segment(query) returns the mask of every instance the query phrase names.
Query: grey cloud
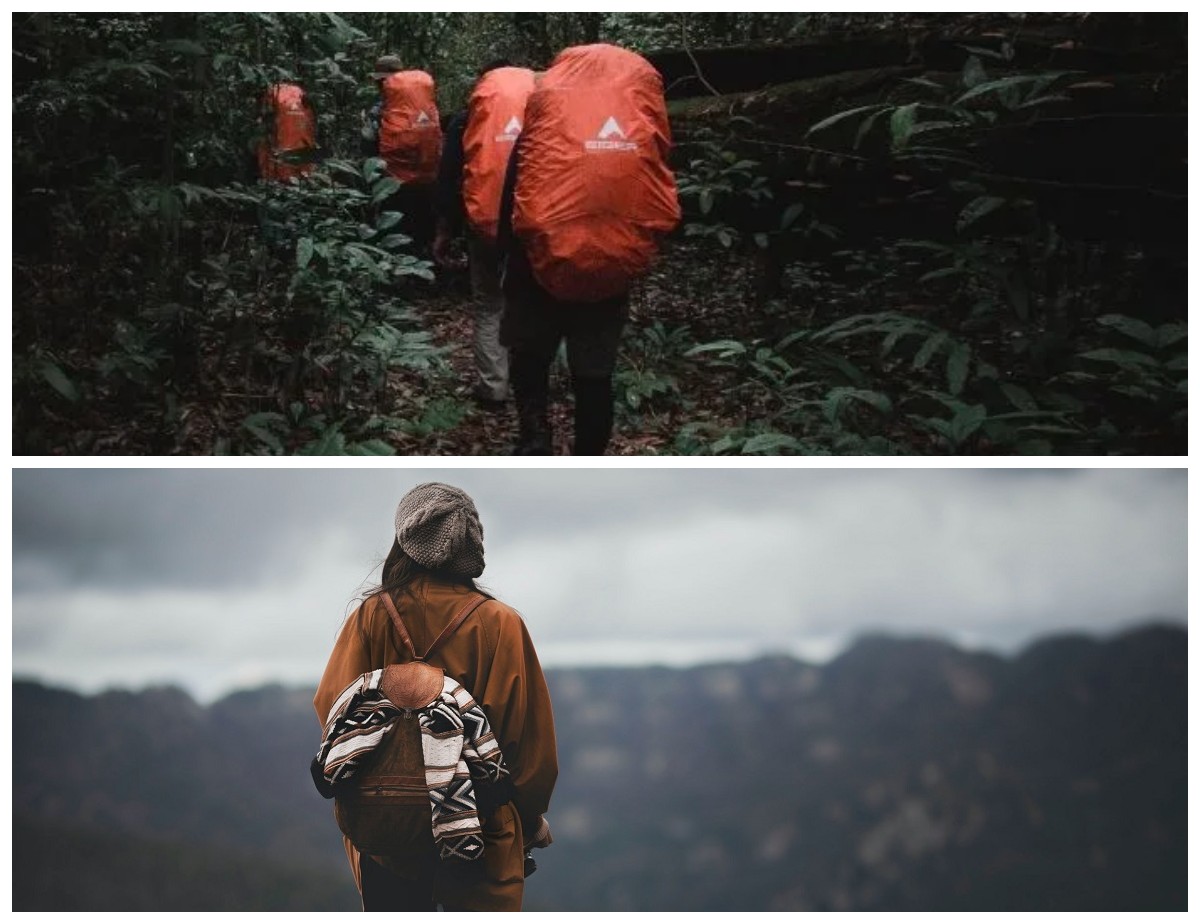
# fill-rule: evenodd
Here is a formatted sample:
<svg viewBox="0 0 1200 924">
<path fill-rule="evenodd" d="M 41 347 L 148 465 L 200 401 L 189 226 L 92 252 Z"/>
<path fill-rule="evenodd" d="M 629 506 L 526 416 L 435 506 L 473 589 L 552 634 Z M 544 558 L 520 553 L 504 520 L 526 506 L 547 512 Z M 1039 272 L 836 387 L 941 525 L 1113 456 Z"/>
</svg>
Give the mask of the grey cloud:
<svg viewBox="0 0 1200 924">
<path fill-rule="evenodd" d="M 211 692 L 263 678 L 315 680 L 351 599 L 388 549 L 394 504 L 409 487 L 425 479 L 457 483 L 475 497 L 484 523 L 488 565 L 483 581 L 525 615 L 537 643 L 566 662 L 595 658 L 676 663 L 688 652 L 829 651 L 839 642 L 869 629 L 930 632 L 1006 648 L 1047 632 L 1070 628 L 1104 632 L 1147 616 L 1186 618 L 1186 472 L 1170 470 L 601 469 L 397 469 L 385 470 L 18 470 L 14 471 L 13 670 L 108 684 L 119 678 L 186 676 L 191 687 Z"/>
</svg>

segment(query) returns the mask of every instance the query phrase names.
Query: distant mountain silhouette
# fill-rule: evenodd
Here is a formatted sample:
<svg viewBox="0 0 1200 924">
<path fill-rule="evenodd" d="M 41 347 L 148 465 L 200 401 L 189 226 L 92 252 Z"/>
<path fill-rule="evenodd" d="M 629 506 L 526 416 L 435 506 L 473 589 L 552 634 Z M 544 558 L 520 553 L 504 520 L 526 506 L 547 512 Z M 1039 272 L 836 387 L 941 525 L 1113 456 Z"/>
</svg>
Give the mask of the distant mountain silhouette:
<svg viewBox="0 0 1200 924">
<path fill-rule="evenodd" d="M 939 640 L 871 636 L 824 666 L 777 658 L 676 670 L 664 668 L 549 670 L 560 742 L 561 774 L 549 817 L 556 837 L 527 888 L 527 908 L 552 910 L 1184 910 L 1187 904 L 1187 642 L 1185 630 L 1158 625 L 1103 641 L 1074 636 L 1045 639 L 1012 659 L 960 650 Z M 272 687 L 235 694 L 205 709 L 175 688 L 85 697 L 30 682 L 13 682 L 13 910 L 356 910 L 358 905 L 329 805 L 315 793 L 306 768 L 320 737 L 309 691 Z"/>
</svg>

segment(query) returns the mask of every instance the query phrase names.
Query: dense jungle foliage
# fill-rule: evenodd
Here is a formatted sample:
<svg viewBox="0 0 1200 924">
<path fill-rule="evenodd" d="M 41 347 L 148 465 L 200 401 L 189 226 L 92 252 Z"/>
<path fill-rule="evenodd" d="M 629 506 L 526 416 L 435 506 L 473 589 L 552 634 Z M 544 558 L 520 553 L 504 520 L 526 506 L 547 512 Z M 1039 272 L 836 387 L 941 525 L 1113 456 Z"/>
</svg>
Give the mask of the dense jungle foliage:
<svg viewBox="0 0 1200 924">
<path fill-rule="evenodd" d="M 13 451 L 22 454 L 500 454 L 510 450 L 515 415 L 473 405 L 466 274 L 435 268 L 396 228 L 401 216 L 381 206 L 397 186 L 358 146 L 362 115 L 376 97 L 369 75 L 376 56 L 389 51 L 436 76 L 442 117 L 462 107 L 480 64 L 500 55 L 537 68 L 569 44 L 608 41 L 643 52 L 663 73 L 672 119 L 675 171 L 686 218 L 635 295 L 616 376 L 617 432 L 611 451 L 624 454 L 1184 453 L 1187 428 L 1186 14 L 401 13 L 13 13 Z M 301 183 L 259 183 L 251 156 L 262 128 L 257 100 L 275 80 L 301 82 L 317 109 L 318 169 Z M 564 376 L 553 413 L 570 418 Z"/>
</svg>

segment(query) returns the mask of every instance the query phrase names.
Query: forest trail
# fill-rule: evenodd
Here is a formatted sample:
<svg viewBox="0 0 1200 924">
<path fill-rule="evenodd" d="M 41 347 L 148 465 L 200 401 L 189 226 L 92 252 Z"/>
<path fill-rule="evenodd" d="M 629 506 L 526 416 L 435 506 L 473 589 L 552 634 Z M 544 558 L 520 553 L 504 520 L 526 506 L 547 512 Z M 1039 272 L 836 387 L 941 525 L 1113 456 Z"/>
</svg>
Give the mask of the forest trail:
<svg viewBox="0 0 1200 924">
<path fill-rule="evenodd" d="M 515 408 L 491 412 L 473 404 L 470 295 L 462 275 L 437 283 L 376 207 L 395 192 L 380 160 L 361 156 L 361 116 L 377 94 L 364 72 L 378 52 L 399 50 L 435 70 L 447 113 L 463 105 L 479 65 L 504 37 L 522 60 L 546 60 L 559 48 L 597 38 L 641 51 L 661 70 L 671 113 L 672 161 L 683 218 L 648 277 L 636 285 L 615 371 L 613 455 L 957 454 L 1180 455 L 1187 440 L 1187 14 L 136 14 L 25 14 L 14 21 L 13 443 L 17 455 L 370 454 L 500 456 L 515 444 Z M 258 183 L 246 162 L 246 142 L 263 131 L 251 101 L 280 76 L 278 62 L 289 60 L 319 114 L 321 161 L 306 184 Z M 551 392 L 556 455 L 570 451 L 570 383 L 556 371 Z M 264 241 L 264 214 L 278 233 Z"/>
<path fill-rule="evenodd" d="M 457 426 L 438 434 L 434 442 L 393 434 L 397 454 L 418 453 L 472 456 L 509 454 L 517 440 L 516 402 L 510 400 L 502 410 L 481 407 L 469 397 L 475 377 L 472 349 L 472 303 L 465 271 L 439 271 L 437 283 L 414 290 L 410 298 L 413 308 L 436 346 L 443 349 L 452 372 L 445 393 L 431 396 L 461 403 L 466 409 Z M 687 265 L 688 256 L 668 246 L 653 273 L 637 285 L 631 299 L 631 317 L 625 332 L 626 342 L 637 340 L 639 332 L 656 321 L 679 328 L 687 323 L 691 307 L 669 297 L 669 280 L 695 275 Z M 658 426 L 647 428 L 645 419 L 631 417 L 628 407 L 619 407 L 608 455 L 628 456 L 671 453 L 673 415 L 665 415 L 657 420 Z M 560 360 L 551 367 L 550 416 L 554 434 L 554 455 L 570 455 L 573 407 L 569 376 Z M 702 390 L 703 371 L 698 368 L 679 387 L 684 394 Z M 618 361 L 617 376 L 627 375 L 630 351 L 627 345 Z M 650 317 L 651 306 L 664 312 Z"/>
</svg>

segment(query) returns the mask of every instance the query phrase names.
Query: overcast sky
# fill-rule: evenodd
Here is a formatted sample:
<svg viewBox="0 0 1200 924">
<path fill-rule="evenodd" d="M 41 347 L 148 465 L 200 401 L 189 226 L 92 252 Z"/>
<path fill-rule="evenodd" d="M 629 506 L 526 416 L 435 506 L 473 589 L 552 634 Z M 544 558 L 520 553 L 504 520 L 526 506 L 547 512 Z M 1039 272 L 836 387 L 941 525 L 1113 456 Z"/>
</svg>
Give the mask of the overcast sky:
<svg viewBox="0 0 1200 924">
<path fill-rule="evenodd" d="M 546 666 L 598 663 L 690 663 L 782 652 L 813 660 L 827 659 L 864 631 L 935 634 L 966 645 L 1010 652 L 1047 633 L 1079 630 L 1103 636 L 1153 618 L 1186 623 L 1186 472 L 1177 470 L 585 469 L 410 469 L 266 470 L 259 469 L 13 470 L 13 673 L 87 691 L 173 682 L 206 701 L 232 690 L 274 681 L 314 685 L 354 595 L 374 578 L 390 544 L 395 503 L 412 485 L 434 479 L 458 485 L 474 496 L 485 528 L 486 587 L 522 612 Z"/>
</svg>

